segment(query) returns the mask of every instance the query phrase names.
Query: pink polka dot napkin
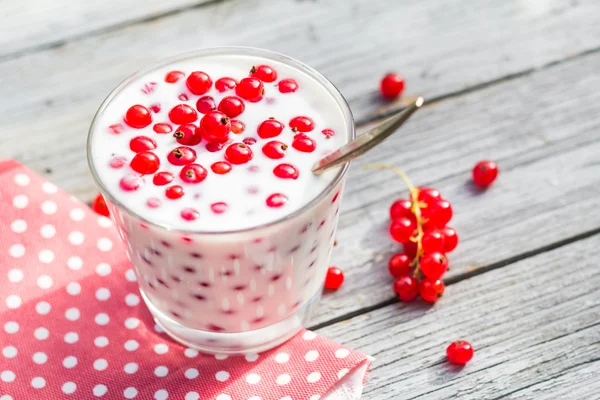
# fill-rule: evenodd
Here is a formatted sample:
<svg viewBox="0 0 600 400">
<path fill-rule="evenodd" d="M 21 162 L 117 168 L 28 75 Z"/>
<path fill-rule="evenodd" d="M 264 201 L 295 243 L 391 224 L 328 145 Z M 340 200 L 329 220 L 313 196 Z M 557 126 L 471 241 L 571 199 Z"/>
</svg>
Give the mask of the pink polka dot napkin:
<svg viewBox="0 0 600 400">
<path fill-rule="evenodd" d="M 13 160 L 0 161 L 0 387 L 0 400 L 110 399 L 255 400 L 308 400 L 359 399 L 369 364 L 369 357 L 307 331 L 302 331 L 284 345 L 265 353 L 240 356 L 207 356 L 173 342 L 154 323 L 140 298 L 134 273 L 123 251 L 110 220 L 95 214 L 84 204 Z"/>
</svg>

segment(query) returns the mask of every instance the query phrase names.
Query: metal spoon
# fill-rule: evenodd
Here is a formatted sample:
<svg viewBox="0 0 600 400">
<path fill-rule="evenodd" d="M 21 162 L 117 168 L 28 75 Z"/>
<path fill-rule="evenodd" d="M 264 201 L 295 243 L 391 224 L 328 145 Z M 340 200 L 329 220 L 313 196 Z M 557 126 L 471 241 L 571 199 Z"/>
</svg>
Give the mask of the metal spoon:
<svg viewBox="0 0 600 400">
<path fill-rule="evenodd" d="M 379 144 L 392 134 L 409 119 L 409 117 L 423 105 L 424 101 L 423 97 L 418 97 L 415 101 L 397 114 L 389 118 L 381 124 L 357 137 L 329 155 L 316 162 L 313 166 L 312 170 L 314 174 L 319 175 L 332 168 L 350 161 L 360 156 Z"/>
</svg>

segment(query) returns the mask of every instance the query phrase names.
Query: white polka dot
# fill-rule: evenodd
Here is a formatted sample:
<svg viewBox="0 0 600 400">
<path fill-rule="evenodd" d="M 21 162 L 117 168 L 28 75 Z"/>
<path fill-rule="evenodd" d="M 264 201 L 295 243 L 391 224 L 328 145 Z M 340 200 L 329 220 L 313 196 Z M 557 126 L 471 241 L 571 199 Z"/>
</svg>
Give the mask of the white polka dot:
<svg viewBox="0 0 600 400">
<path fill-rule="evenodd" d="M 194 379 L 198 377 L 199 373 L 200 372 L 196 369 L 194 368 L 190 368 L 186 370 L 184 374 L 187 379 Z"/>
<path fill-rule="evenodd" d="M 93 364 L 93 368 L 98 371 L 103 371 L 108 367 L 108 363 L 106 359 L 101 358 L 96 360 L 95 360 Z"/>
<path fill-rule="evenodd" d="M 97 246 L 99 250 L 103 252 L 107 252 L 111 250 L 113 246 L 113 244 L 111 240 L 107 238 L 100 238 L 97 242 Z"/>
<path fill-rule="evenodd" d="M 230 375 L 227 371 L 218 371 L 215 376 L 218 381 L 223 382 L 224 382 L 229 379 Z"/>
<path fill-rule="evenodd" d="M 85 216 L 85 212 L 80 208 L 75 208 L 71 210 L 70 210 L 69 214 L 70 218 L 74 221 L 79 221 L 83 220 Z"/>
<path fill-rule="evenodd" d="M 168 397 L 168 393 L 165 389 L 161 389 L 157 391 L 156 391 L 154 395 L 154 399 L 157 400 L 166 400 Z"/>
<path fill-rule="evenodd" d="M 100 301 L 105 301 L 109 299 L 111 294 L 110 295 L 110 290 L 106 288 L 98 288 L 96 292 L 96 299 Z"/>
<path fill-rule="evenodd" d="M 340 348 L 335 351 L 335 357 L 340 359 L 345 358 L 350 354 L 350 351 L 348 349 L 344 348 Z"/>
<path fill-rule="evenodd" d="M 157 354 L 161 355 L 167 353 L 169 349 L 167 345 L 163 343 L 159 343 L 154 346 L 154 350 Z"/>
<path fill-rule="evenodd" d="M 229 357 L 225 354 L 215 354 L 215 356 L 214 356 L 216 360 L 224 360 L 228 358 Z"/>
<path fill-rule="evenodd" d="M 9 309 L 15 309 L 20 307 L 22 303 L 22 301 L 20 297 L 16 295 L 9 295 L 6 299 L 5 301 L 6 305 Z"/>
<path fill-rule="evenodd" d="M 68 239 L 71 244 L 72 244 L 77 246 L 83 244 L 85 238 L 83 233 L 78 231 L 74 231 L 70 233 L 69 232 Z"/>
<path fill-rule="evenodd" d="M 153 328 L 155 332 L 159 333 L 159 334 L 164 332 L 164 330 L 157 324 L 155 324 Z"/>
<path fill-rule="evenodd" d="M 65 315 L 66 319 L 70 320 L 71 321 L 75 321 L 79 319 L 80 317 L 80 312 L 77 308 L 73 307 L 66 310 Z"/>
<path fill-rule="evenodd" d="M 231 396 L 230 396 L 226 394 L 219 394 L 216 398 L 215 400 L 232 400 Z"/>
<path fill-rule="evenodd" d="M 76 256 L 71 256 L 67 261 L 67 266 L 72 270 L 79 270 L 81 269 L 83 265 L 83 261 L 80 257 Z"/>
<path fill-rule="evenodd" d="M 155 368 L 154 372 L 155 376 L 160 377 L 164 377 L 168 375 L 168 368 L 165 366 L 159 366 Z"/>
<path fill-rule="evenodd" d="M 349 369 L 348 368 L 344 368 L 340 370 L 337 375 L 338 379 L 340 379 L 346 375 L 349 371 Z"/>
<path fill-rule="evenodd" d="M 278 353 L 275 357 L 275 361 L 280 364 L 285 363 L 289 360 L 289 354 L 282 352 L 283 353 Z"/>
<path fill-rule="evenodd" d="M 136 397 L 138 393 L 137 389 L 133 387 L 129 387 L 125 389 L 124 393 L 124 397 L 128 399 L 131 399 Z"/>
<path fill-rule="evenodd" d="M 49 239 L 55 236 L 56 232 L 56 230 L 54 226 L 50 224 L 44 224 L 40 229 L 40 234 L 43 238 L 48 239 Z"/>
<path fill-rule="evenodd" d="M 62 386 L 61 390 L 66 394 L 71 394 L 75 392 L 77 387 L 75 383 L 73 382 L 65 382 Z"/>
<path fill-rule="evenodd" d="M 45 387 L 46 386 L 46 382 L 44 378 L 42 377 L 34 377 L 31 382 L 31 386 L 36 389 L 41 389 Z"/>
<path fill-rule="evenodd" d="M 7 346 L 3 348 L 2 353 L 5 358 L 13 358 L 17 356 L 18 352 L 17 348 L 13 346 Z"/>
<path fill-rule="evenodd" d="M 134 351 L 138 349 L 139 347 L 139 343 L 135 340 L 132 339 L 125 342 L 124 347 L 127 351 Z"/>
<path fill-rule="evenodd" d="M 246 361 L 251 362 L 252 362 L 256 361 L 259 357 L 259 355 L 255 353 L 249 353 L 245 355 L 245 357 Z"/>
<path fill-rule="evenodd" d="M 18 258 L 22 257 L 25 253 L 25 247 L 21 244 L 13 244 L 9 249 L 9 254 L 14 258 Z"/>
<path fill-rule="evenodd" d="M 17 185 L 22 186 L 27 186 L 30 182 L 30 178 L 28 175 L 21 173 L 19 173 L 14 176 L 14 181 Z"/>
<path fill-rule="evenodd" d="M 108 228 L 112 226 L 112 222 L 110 219 L 110 218 L 103 216 L 99 216 L 97 221 L 100 226 L 104 228 Z"/>
<path fill-rule="evenodd" d="M 286 373 L 287 374 L 282 374 L 277 377 L 276 380 L 277 384 L 280 385 L 284 385 L 288 384 L 291 380 L 291 376 L 290 375 Z"/>
<path fill-rule="evenodd" d="M 124 371 L 128 374 L 133 374 L 137 372 L 139 367 L 137 363 L 133 362 L 129 363 L 127 363 L 124 367 Z"/>
<path fill-rule="evenodd" d="M 42 289 L 48 289 L 52 287 L 53 286 L 53 282 L 52 278 L 48 275 L 43 274 L 45 275 L 40 275 L 37 280 L 37 286 Z"/>
<path fill-rule="evenodd" d="M 318 372 L 311 372 L 307 377 L 307 381 L 310 383 L 314 383 L 320 380 L 321 376 L 322 375 Z"/>
<path fill-rule="evenodd" d="M 8 383 L 12 382 L 15 380 L 16 376 L 13 371 L 9 370 L 5 370 L 0 373 L 0 380 L 1 380 Z"/>
<path fill-rule="evenodd" d="M 48 215 L 51 215 L 57 212 L 57 206 L 55 202 L 49 200 L 42 202 L 41 208 L 42 212 Z"/>
<path fill-rule="evenodd" d="M 101 397 L 102 396 L 108 392 L 108 390 L 106 386 L 102 384 L 97 384 L 99 385 L 94 386 L 93 390 L 93 394 L 97 397 Z"/>
<path fill-rule="evenodd" d="M 99 275 L 104 277 L 105 276 L 109 275 L 111 272 L 111 267 L 109 264 L 105 263 L 101 263 L 96 266 L 96 273 Z"/>
<path fill-rule="evenodd" d="M 71 283 L 67 284 L 66 289 L 67 293 L 73 296 L 79 295 L 81 292 L 81 285 L 77 282 L 69 282 Z"/>
<path fill-rule="evenodd" d="M 46 340 L 49 336 L 49 330 L 43 327 L 38 327 L 40 328 L 36 328 L 34 332 L 34 337 L 38 340 Z"/>
<path fill-rule="evenodd" d="M 95 320 L 96 324 L 100 325 L 104 325 L 108 324 L 110 320 L 109 316 L 105 313 L 100 313 L 95 316 Z"/>
<path fill-rule="evenodd" d="M 57 189 L 56 185 L 53 184 L 49 182 L 44 182 L 42 185 L 42 190 L 47 193 L 50 194 L 56 193 L 58 189 Z"/>
<path fill-rule="evenodd" d="M 18 323 L 14 321 L 9 321 L 4 324 L 4 329 L 7 334 L 14 334 L 18 332 L 20 327 Z"/>
<path fill-rule="evenodd" d="M 140 320 L 136 318 L 132 317 L 125 319 L 125 327 L 128 329 L 134 329 L 138 327 L 140 323 Z"/>
<path fill-rule="evenodd" d="M 246 376 L 246 382 L 249 384 L 257 384 L 260 380 L 261 379 L 259 375 L 255 373 L 251 373 Z"/>
<path fill-rule="evenodd" d="M 309 341 L 315 339 L 317 335 L 313 332 L 311 331 L 305 331 L 302 337 L 304 338 L 302 339 Z"/>
<path fill-rule="evenodd" d="M 305 360 L 309 362 L 312 362 L 316 360 L 319 356 L 319 355 L 318 351 L 314 350 L 309 350 L 305 355 Z"/>
<path fill-rule="evenodd" d="M 199 400 L 199 394 L 196 392 L 188 392 L 186 395 L 184 400 Z M 220 400 L 222 400 L 221 398 Z"/>
<path fill-rule="evenodd" d="M 198 351 L 194 349 L 188 348 L 187 347 L 184 351 L 184 355 L 189 358 L 193 358 L 197 356 L 198 356 Z"/>
<path fill-rule="evenodd" d="M 125 297 L 125 303 L 129 306 L 135 306 L 139 304 L 140 300 L 139 296 L 131 293 Z"/>
<path fill-rule="evenodd" d="M 32 358 L 33 362 L 39 365 L 45 364 L 47 362 L 48 358 L 48 357 L 45 353 L 41 352 L 37 352 L 35 353 L 34 353 Z"/>
<path fill-rule="evenodd" d="M 77 342 L 79 339 L 79 335 L 75 332 L 67 332 L 64 337 L 64 341 L 69 344 L 73 344 Z"/>
<path fill-rule="evenodd" d="M 13 283 L 17 283 L 23 280 L 24 276 L 23 271 L 19 269 L 15 268 L 8 270 L 8 280 Z"/>
<path fill-rule="evenodd" d="M 12 203 L 15 208 L 22 209 L 26 208 L 29 202 L 29 200 L 27 196 L 20 194 L 22 195 L 16 195 L 13 199 Z"/>
<path fill-rule="evenodd" d="M 15 220 L 11 223 L 11 230 L 15 233 L 21 233 L 25 232 L 27 228 L 27 224 L 25 220 L 19 219 Z"/>
<path fill-rule="evenodd" d="M 311 396 L 309 400 L 318 400 L 322 397 L 321 396 L 317 394 L 312 396 Z"/>
<path fill-rule="evenodd" d="M 125 274 L 125 277 L 127 281 L 131 282 L 135 282 L 137 279 L 133 270 L 132 269 L 128 269 Z"/>
<path fill-rule="evenodd" d="M 77 364 L 77 358 L 73 356 L 67 356 L 63 361 L 63 365 L 64 367 L 69 369 L 74 368 Z"/>
<path fill-rule="evenodd" d="M 99 336 L 94 339 L 94 342 L 95 346 L 101 348 L 105 347 L 109 344 L 109 340 L 107 337 L 103 336 Z"/>
<path fill-rule="evenodd" d="M 35 308 L 37 313 L 40 315 L 47 315 L 51 310 L 51 306 L 48 302 L 44 301 L 41 301 L 37 303 Z"/>
<path fill-rule="evenodd" d="M 41 251 L 40 252 L 38 256 L 39 261 L 46 264 L 50 264 L 55 258 L 55 257 L 54 253 L 50 250 L 49 249 L 45 249 Z"/>
</svg>

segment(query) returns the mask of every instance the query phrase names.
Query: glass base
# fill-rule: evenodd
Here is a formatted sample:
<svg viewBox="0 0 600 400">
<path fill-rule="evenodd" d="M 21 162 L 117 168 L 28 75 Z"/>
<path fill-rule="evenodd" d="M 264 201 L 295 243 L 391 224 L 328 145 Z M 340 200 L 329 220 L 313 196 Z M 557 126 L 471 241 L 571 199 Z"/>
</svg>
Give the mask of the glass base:
<svg viewBox="0 0 600 400">
<path fill-rule="evenodd" d="M 230 355 L 265 352 L 285 342 L 295 335 L 307 321 L 320 297 L 321 289 L 305 304 L 285 319 L 275 324 L 259 329 L 251 331 L 231 333 L 205 331 L 187 327 L 177 322 L 155 307 L 142 290 L 140 290 L 142 296 L 156 323 L 175 341 L 204 353 L 213 354 L 226 354 Z"/>
</svg>

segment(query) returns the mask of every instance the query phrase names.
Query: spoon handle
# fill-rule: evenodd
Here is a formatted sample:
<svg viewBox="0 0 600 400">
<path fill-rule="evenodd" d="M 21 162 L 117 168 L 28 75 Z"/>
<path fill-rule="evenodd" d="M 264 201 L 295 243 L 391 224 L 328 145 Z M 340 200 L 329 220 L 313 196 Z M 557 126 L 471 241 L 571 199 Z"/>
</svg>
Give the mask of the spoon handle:
<svg viewBox="0 0 600 400">
<path fill-rule="evenodd" d="M 392 134 L 409 119 L 411 115 L 423 105 L 424 101 L 423 97 L 418 97 L 415 101 L 397 114 L 392 116 L 376 127 L 360 135 L 329 155 L 316 162 L 311 169 L 314 174 L 319 175 L 332 168 L 350 161 L 360 156 L 379 144 Z"/>
</svg>

